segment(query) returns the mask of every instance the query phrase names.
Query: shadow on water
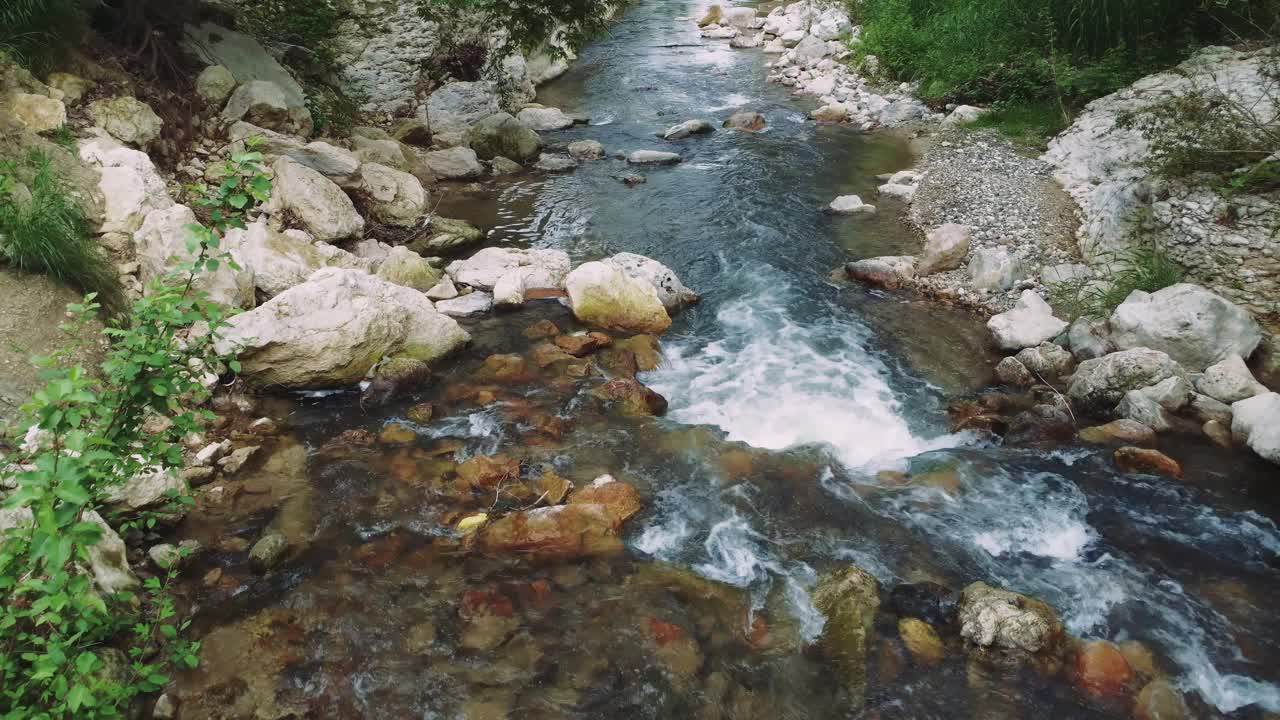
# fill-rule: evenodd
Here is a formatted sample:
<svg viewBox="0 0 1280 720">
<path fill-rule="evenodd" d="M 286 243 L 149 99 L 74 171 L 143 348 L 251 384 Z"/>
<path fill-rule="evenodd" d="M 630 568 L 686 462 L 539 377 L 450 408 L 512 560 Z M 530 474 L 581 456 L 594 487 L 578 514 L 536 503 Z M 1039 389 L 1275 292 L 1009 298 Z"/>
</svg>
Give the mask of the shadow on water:
<svg viewBox="0 0 1280 720">
<path fill-rule="evenodd" d="M 629 250 L 662 260 L 704 296 L 663 337 L 664 364 L 640 377 L 671 401 L 664 419 L 619 416 L 590 397 L 601 379 L 588 363 L 555 365 L 503 381 L 482 378 L 484 358 L 495 353 L 533 354 L 522 329 L 544 318 L 572 330 L 573 319 L 555 302 L 468 323 L 475 345 L 439 368 L 431 388 L 381 409 L 362 409 L 354 392 L 287 398 L 291 437 L 273 442 L 263 463 L 223 489 L 185 528 L 212 549 L 190 575 L 205 649 L 203 668 L 182 678 L 183 717 L 554 718 L 900 718 L 1129 717 L 1126 703 L 1092 704 L 1061 678 L 998 672 L 969 661 L 953 626 L 939 625 L 945 656 L 936 666 L 918 662 L 905 649 L 891 614 L 880 612 L 868 646 L 866 710 L 858 711 L 855 689 L 814 643 L 824 624 L 809 595 L 821 575 L 853 561 L 878 577 L 885 593 L 900 583 L 934 582 L 955 589 L 979 579 L 1043 598 L 1077 636 L 1144 643 L 1157 670 L 1186 691 L 1197 717 L 1260 717 L 1259 707 L 1280 712 L 1280 642 L 1272 612 L 1280 579 L 1279 505 L 1273 466 L 1174 440 L 1167 449 L 1188 468 L 1185 482 L 1117 475 L 1104 449 L 1019 450 L 949 431 L 942 404 L 989 382 L 990 354 L 983 326 L 972 317 L 900 296 L 829 285 L 825 273 L 853 257 L 913 251 L 916 240 L 885 212 L 872 221 L 827 216 L 819 210 L 839 193 L 874 194 L 874 175 L 909 163 L 906 141 L 807 123 L 808 104 L 763 81 L 765 56 L 699 40 L 689 21 L 709 3 L 654 0 L 637 6 L 539 98 L 592 121 L 546 137 L 554 144 L 596 138 L 611 154 L 645 148 L 677 150 L 684 162 L 671 168 L 636 169 L 613 157 L 556 177 L 529 176 L 444 192 L 440 212 L 479 223 L 496 243 L 564 248 L 577 261 Z M 477 552 L 451 530 L 467 512 L 519 509 L 514 499 L 457 493 L 457 463 L 496 451 L 521 460 L 521 473 L 551 471 L 582 487 L 606 472 L 635 485 L 645 509 L 626 524 L 625 550 L 583 559 L 544 562 Z M 765 113 L 770 125 L 759 135 L 722 131 L 673 144 L 654 134 L 693 116 L 718 122 L 742 107 Z M 267 527 L 287 535 L 294 551 L 283 567 L 261 576 L 250 569 L 246 549 Z M 422 401 L 434 403 L 434 417 L 391 446 L 372 439 Z M 649 182 L 631 189 L 615 178 L 632 171 Z"/>
</svg>

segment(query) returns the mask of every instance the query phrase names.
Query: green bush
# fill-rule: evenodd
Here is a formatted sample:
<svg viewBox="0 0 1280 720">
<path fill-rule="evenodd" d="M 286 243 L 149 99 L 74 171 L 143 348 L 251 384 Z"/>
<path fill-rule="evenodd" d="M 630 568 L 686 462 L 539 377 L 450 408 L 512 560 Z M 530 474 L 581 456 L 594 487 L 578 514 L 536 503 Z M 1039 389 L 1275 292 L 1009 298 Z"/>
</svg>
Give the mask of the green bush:
<svg viewBox="0 0 1280 720">
<path fill-rule="evenodd" d="M 879 56 L 883 68 L 898 79 L 920 82 L 921 96 L 940 102 L 1056 104 L 1064 117 L 1085 102 L 1125 86 L 1145 74 L 1171 64 L 1196 44 L 1265 33 L 1280 16 L 1277 0 L 859 0 L 849 5 L 864 27 L 862 52 Z"/>
<path fill-rule="evenodd" d="M 15 163 L 0 163 L 0 258 L 19 269 L 47 274 L 87 292 L 94 292 L 109 311 L 120 310 L 121 298 L 117 272 L 109 260 L 93 240 L 84 211 L 53 168 L 50 157 L 38 151 L 31 151 L 21 166 Z M 26 179 L 31 198 L 18 198 L 13 193 L 18 178 Z"/>
<path fill-rule="evenodd" d="M 497 56 L 502 57 L 517 51 L 529 53 L 539 49 L 554 53 L 577 49 L 606 28 L 608 19 L 618 3 L 614 0 L 558 0 L 552 3 L 541 0 L 417 0 L 420 16 L 451 28 L 474 27 L 505 30 L 507 39 Z"/>
<path fill-rule="evenodd" d="M 84 29 L 82 3 L 77 0 L 1 0 L 0 5 L 0 50 L 12 56 L 18 63 L 43 76 L 68 54 L 78 41 Z"/>
<path fill-rule="evenodd" d="M 181 618 L 167 589 L 178 573 L 174 566 L 144 581 L 141 593 L 99 594 L 84 568 L 89 567 L 89 549 L 100 541 L 102 530 L 88 513 L 102 507 L 108 491 L 144 469 L 172 470 L 182 463 L 181 439 L 212 417 L 198 407 L 210 397 L 201 380 L 206 369 L 224 365 L 237 372 L 235 359 L 214 350 L 228 314 L 192 288 L 194 279 L 232 259 L 218 249 L 220 238 L 228 227 L 243 227 L 245 214 L 267 198 L 271 186 L 260 168 L 261 155 L 251 151 L 232 160 L 219 187 L 204 190 L 212 226 L 190 225 L 193 262 L 152 283 L 146 295 L 133 304 L 127 323 L 107 328 L 113 346 L 95 374 L 70 361 L 79 345 L 88 341 L 86 329 L 97 308 L 92 295 L 68 310 L 77 321 L 67 324 L 70 346 L 39 362 L 45 384 L 23 408 L 26 425 L 39 428 L 41 437 L 9 456 L 0 487 L 17 486 L 3 501 L 5 511 L 29 513 L 30 522 L 18 522 L 0 538 L 0 591 L 7 609 L 0 621 L 0 718 L 98 719 L 134 716 L 139 696 L 161 690 L 169 681 L 169 670 L 196 667 L 199 644 L 183 637 L 191 622 Z M 144 420 L 154 412 L 173 420 L 167 431 L 144 430 Z M 130 518 L 125 527 L 153 527 L 155 515 Z"/>
</svg>

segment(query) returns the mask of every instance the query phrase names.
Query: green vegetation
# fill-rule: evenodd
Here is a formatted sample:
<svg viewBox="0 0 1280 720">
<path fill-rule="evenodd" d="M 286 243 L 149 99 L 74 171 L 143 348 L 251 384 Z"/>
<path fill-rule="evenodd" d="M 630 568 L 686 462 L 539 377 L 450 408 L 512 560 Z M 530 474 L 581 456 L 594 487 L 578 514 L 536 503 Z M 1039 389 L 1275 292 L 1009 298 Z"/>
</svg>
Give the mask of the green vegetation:
<svg viewBox="0 0 1280 720">
<path fill-rule="evenodd" d="M 49 156 L 32 150 L 21 165 L 12 162 L 0 163 L 0 258 L 18 269 L 48 274 L 84 291 L 95 293 L 109 311 L 120 310 L 120 290 L 116 270 L 91 237 L 90 228 L 83 209 L 54 170 Z M 19 179 L 26 180 L 25 187 L 30 198 L 16 196 Z"/>
<path fill-rule="evenodd" d="M 1135 290 L 1153 292 L 1183 282 L 1184 271 L 1159 250 L 1151 247 L 1141 247 L 1129 251 L 1108 254 L 1100 265 L 1107 269 L 1099 278 L 1075 280 L 1056 284 L 1050 288 L 1049 301 L 1056 308 L 1068 315 L 1071 320 L 1084 316 L 1105 319 Z"/>
<path fill-rule="evenodd" d="M 1121 88 L 1144 75 L 1176 63 L 1190 49 L 1204 43 L 1265 34 L 1280 17 L 1277 0 L 862 0 L 849 6 L 864 27 L 861 52 L 878 56 L 884 69 L 897 79 L 920 82 L 921 96 L 930 101 L 997 105 L 999 112 L 985 123 L 1018 135 L 1031 131 L 1047 133 L 1064 126 L 1074 111 L 1087 101 Z"/>
<path fill-rule="evenodd" d="M 361 123 L 360 99 L 354 97 L 323 83 L 313 81 L 304 84 L 307 107 L 312 116 L 315 135 L 326 134 L 336 136 L 349 135 L 352 129 Z"/>
<path fill-rule="evenodd" d="M 69 53 L 79 39 L 84 28 L 83 4 L 77 0 L 3 0 L 0 4 L 0 51 L 12 56 L 20 64 L 41 75 L 49 71 Z"/>
<path fill-rule="evenodd" d="M 578 49 L 590 39 L 604 31 L 614 6 L 618 4 L 615 0 L 561 0 L 551 3 L 540 0 L 418 0 L 419 13 L 427 20 L 452 28 L 478 28 L 485 32 L 498 28 L 506 30 L 506 41 L 488 61 L 500 60 L 513 52 L 522 51 L 526 53 L 542 50 L 554 55 Z M 482 47 L 479 37 L 452 37 L 455 48 Z M 485 60 L 483 49 L 479 59 Z M 444 52 L 446 56 L 457 53 Z"/>
<path fill-rule="evenodd" d="M 193 262 L 150 286 L 147 295 L 133 304 L 126 322 L 104 331 L 114 342 L 95 374 L 70 361 L 78 345 L 91 341 L 85 328 L 97 309 L 94 296 L 68 308 L 75 320 L 66 325 L 70 346 L 39 362 L 45 384 L 23 408 L 26 425 L 39 427 L 38 437 L 5 459 L 21 470 L 6 472 L 5 482 L 16 482 L 16 489 L 3 500 L 3 508 L 18 522 L 0 538 L 0 593 L 6 597 L 6 612 L 0 622 L 0 692 L 5 709 L 0 718 L 96 719 L 134 716 L 138 697 L 164 688 L 170 669 L 196 667 L 199 644 L 183 637 L 191 622 L 181 617 L 167 589 L 178 573 L 174 564 L 143 582 L 141 591 L 101 592 L 85 569 L 104 532 L 94 511 L 105 506 L 108 491 L 143 471 L 176 469 L 182 461 L 181 439 L 212 418 L 199 406 L 210 396 L 200 381 L 205 369 L 225 366 L 238 372 L 235 359 L 219 355 L 214 347 L 226 322 L 226 311 L 192 289 L 195 278 L 232 260 L 218 249 L 226 228 L 243 226 L 245 214 L 265 199 L 271 186 L 259 166 L 261 154 L 250 152 L 235 157 L 225 169 L 226 182 L 209 191 L 205 204 L 213 226 L 190 225 Z M 154 527 L 158 515 L 142 514 L 124 518 L 122 529 Z M 167 430 L 143 429 L 145 419 L 158 413 L 173 420 Z M 186 332 L 201 324 L 207 332 Z M 171 496 L 173 504 L 191 500 Z"/>
</svg>

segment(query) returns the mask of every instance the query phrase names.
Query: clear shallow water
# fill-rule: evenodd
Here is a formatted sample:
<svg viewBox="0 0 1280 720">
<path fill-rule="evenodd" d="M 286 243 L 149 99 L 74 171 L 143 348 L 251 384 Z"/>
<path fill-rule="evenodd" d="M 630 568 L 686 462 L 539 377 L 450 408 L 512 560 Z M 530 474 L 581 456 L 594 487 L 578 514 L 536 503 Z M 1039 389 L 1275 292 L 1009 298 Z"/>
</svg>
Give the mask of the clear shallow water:
<svg viewBox="0 0 1280 720">
<path fill-rule="evenodd" d="M 1187 467 L 1186 482 L 1118 476 L 1103 451 L 1073 447 L 1051 453 L 1005 448 L 947 431 L 945 394 L 980 386 L 989 367 L 980 323 L 926 304 L 824 282 L 825 272 L 850 257 L 911 250 L 889 211 L 866 223 L 818 212 L 837 194 L 874 195 L 874 174 L 902 167 L 905 144 L 804 122 L 805 105 L 765 82 L 762 55 L 698 39 L 689 22 L 707 3 L 651 0 L 634 9 L 539 100 L 593 118 L 592 124 L 548 136 L 555 142 L 597 138 L 611 152 L 675 148 L 686 160 L 678 167 L 642 170 L 649 182 L 629 189 L 614 177 L 637 170 L 608 159 L 553 178 L 524 178 L 480 192 L 446 190 L 440 211 L 491 227 L 494 241 L 560 247 L 582 260 L 626 250 L 661 259 L 704 296 L 663 338 L 666 363 L 642 378 L 672 403 L 662 421 L 629 419 L 603 413 L 576 389 L 541 380 L 498 389 L 496 403 L 478 403 L 460 391 L 485 355 L 529 348 L 519 330 L 544 315 L 571 327 L 564 310 L 547 306 L 472 324 L 476 347 L 441 371 L 435 388 L 421 395 L 438 407 L 415 447 L 329 454 L 317 450 L 348 428 L 381 429 L 410 403 L 364 412 L 350 394 L 296 400 L 292 415 L 305 467 L 253 478 L 229 511 L 191 529 L 211 546 L 222 579 L 201 589 L 207 667 L 190 678 L 192 717 L 234 717 L 239 704 L 288 709 L 305 717 L 855 717 L 831 668 L 810 645 L 823 626 L 807 595 L 819 574 L 852 561 L 876 575 L 885 586 L 927 580 L 958 589 L 978 579 L 1039 597 L 1056 608 L 1072 633 L 1088 638 L 1144 641 L 1203 718 L 1280 710 L 1280 638 L 1273 621 L 1280 576 L 1275 468 L 1181 442 L 1165 448 Z M 583 484 L 608 471 L 637 485 L 647 509 L 628 523 L 626 556 L 545 567 L 463 552 L 448 537 L 458 512 L 440 501 L 441 460 L 506 452 Z M 970 676 L 955 638 L 948 638 L 950 660 L 935 669 L 894 667 L 892 642 L 881 642 L 872 661 L 867 717 L 1124 717 L 1128 708 L 1091 706 L 1061 682 L 1025 679 L 988 688 Z M 290 529 L 300 551 L 282 571 L 258 578 L 228 535 L 253 540 L 267 526 Z M 692 116 L 718 121 L 743 106 L 766 114 L 770 128 L 757 135 L 722 132 L 669 145 L 653 134 Z M 474 601 L 500 608 L 502 643 L 488 648 L 462 613 Z M 562 438 L 532 431 L 535 412 L 551 413 L 568 424 Z M 686 629 L 695 646 L 653 644 L 665 622 Z M 876 473 L 887 468 L 933 479 L 901 486 Z M 701 577 L 730 590 L 689 589 Z"/>
</svg>

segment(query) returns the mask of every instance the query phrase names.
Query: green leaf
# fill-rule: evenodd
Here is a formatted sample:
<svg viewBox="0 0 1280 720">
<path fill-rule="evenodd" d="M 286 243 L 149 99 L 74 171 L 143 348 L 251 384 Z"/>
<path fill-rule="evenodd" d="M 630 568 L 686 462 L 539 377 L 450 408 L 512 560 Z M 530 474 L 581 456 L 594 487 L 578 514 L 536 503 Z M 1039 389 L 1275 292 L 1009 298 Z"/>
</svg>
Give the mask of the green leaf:
<svg viewBox="0 0 1280 720">
<path fill-rule="evenodd" d="M 242 209 L 249 204 L 249 197 L 242 194 L 232 194 L 227 200 L 228 204 L 237 209 Z"/>
</svg>

